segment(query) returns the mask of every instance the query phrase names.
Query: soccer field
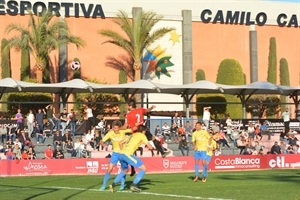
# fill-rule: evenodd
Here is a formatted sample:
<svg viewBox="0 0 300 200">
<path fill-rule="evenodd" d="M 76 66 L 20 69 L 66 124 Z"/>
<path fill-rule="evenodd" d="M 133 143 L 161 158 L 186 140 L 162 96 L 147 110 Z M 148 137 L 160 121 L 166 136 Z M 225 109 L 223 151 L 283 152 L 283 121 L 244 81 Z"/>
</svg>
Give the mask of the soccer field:
<svg viewBox="0 0 300 200">
<path fill-rule="evenodd" d="M 47 200 L 52 199 L 58 200 L 63 199 L 73 199 L 77 200 L 94 199 L 120 199 L 124 200 L 153 199 L 158 200 L 191 199 L 230 200 L 228 199 L 273 200 L 279 200 L 283 199 L 296 200 L 300 200 L 300 193 L 298 189 L 300 185 L 300 170 L 270 170 L 266 171 L 250 171 L 228 172 L 216 172 L 210 173 L 206 183 L 192 181 L 193 173 L 159 174 L 146 174 L 145 179 L 142 180 L 140 187 L 143 191 L 140 193 L 132 193 L 128 188 L 125 191 L 112 193 L 108 190 L 103 192 L 99 191 L 103 176 L 96 175 L 84 176 L 50 176 L 28 177 L 0 177 L 0 190 L 1 200 L 24 199 L 43 199 Z M 128 176 L 127 179 L 127 187 L 132 182 L 133 178 Z M 116 177 L 113 174 L 112 178 Z M 108 182 L 111 183 L 112 179 Z"/>
</svg>

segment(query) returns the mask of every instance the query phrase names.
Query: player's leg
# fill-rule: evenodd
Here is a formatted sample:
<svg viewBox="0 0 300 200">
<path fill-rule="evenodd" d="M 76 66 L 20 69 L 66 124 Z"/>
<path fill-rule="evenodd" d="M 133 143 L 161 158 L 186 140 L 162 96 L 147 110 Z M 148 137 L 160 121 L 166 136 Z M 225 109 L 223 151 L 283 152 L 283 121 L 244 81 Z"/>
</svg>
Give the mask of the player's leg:
<svg viewBox="0 0 300 200">
<path fill-rule="evenodd" d="M 113 152 L 111 158 L 110 157 L 110 162 L 108 168 L 108 169 L 105 174 L 104 177 L 103 183 L 100 189 L 101 191 L 105 190 L 107 183 L 110 177 L 110 175 L 115 165 L 117 164 L 118 160 L 118 153 Z"/>
<path fill-rule="evenodd" d="M 206 159 L 204 160 L 203 161 L 203 167 L 202 178 L 202 182 L 206 182 L 206 180 L 208 176 L 208 166 L 211 159 L 211 156 L 207 155 Z"/>
<path fill-rule="evenodd" d="M 194 157 L 195 161 L 194 170 L 195 176 L 193 180 L 195 183 L 198 179 L 199 173 L 199 165 L 200 153 L 199 151 L 195 151 L 194 153 Z"/>
</svg>

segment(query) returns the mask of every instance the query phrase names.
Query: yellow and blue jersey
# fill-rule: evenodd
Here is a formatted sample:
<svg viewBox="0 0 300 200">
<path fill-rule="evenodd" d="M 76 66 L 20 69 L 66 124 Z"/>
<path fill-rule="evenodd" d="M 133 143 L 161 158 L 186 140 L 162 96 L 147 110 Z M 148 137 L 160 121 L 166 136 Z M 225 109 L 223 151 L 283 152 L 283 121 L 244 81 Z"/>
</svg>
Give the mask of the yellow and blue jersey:
<svg viewBox="0 0 300 200">
<path fill-rule="evenodd" d="M 217 144 L 215 140 L 212 140 L 211 142 L 211 146 L 210 144 L 211 148 L 207 151 L 207 155 L 209 156 L 212 156 L 213 155 L 213 151 L 217 148 Z"/>
<path fill-rule="evenodd" d="M 148 140 L 144 133 L 137 132 L 128 137 L 127 141 L 124 145 L 120 153 L 128 155 L 133 155 L 136 150 L 142 143 L 147 144 L 148 142 Z"/>
<path fill-rule="evenodd" d="M 121 148 L 120 150 L 120 143 L 124 138 L 126 133 L 131 132 L 130 128 L 125 130 L 119 130 L 119 133 L 116 133 L 112 130 L 107 133 L 103 138 L 102 141 L 105 142 L 108 140 L 110 140 L 112 144 L 113 150 L 115 152 L 120 152 Z"/>
<path fill-rule="evenodd" d="M 198 151 L 207 151 L 208 141 L 210 137 L 209 133 L 205 130 L 200 130 L 193 132 L 192 137 L 192 142 L 195 143 L 196 147 Z"/>
</svg>

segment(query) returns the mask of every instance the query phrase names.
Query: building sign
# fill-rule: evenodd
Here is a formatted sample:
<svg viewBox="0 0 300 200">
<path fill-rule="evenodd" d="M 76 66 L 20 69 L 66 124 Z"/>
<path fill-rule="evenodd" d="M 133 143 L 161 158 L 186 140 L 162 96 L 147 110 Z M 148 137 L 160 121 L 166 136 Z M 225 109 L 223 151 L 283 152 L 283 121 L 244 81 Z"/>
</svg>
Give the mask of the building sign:
<svg viewBox="0 0 300 200">
<path fill-rule="evenodd" d="M 97 18 L 101 17 L 102 19 L 106 18 L 101 5 L 99 4 L 72 3 L 64 2 L 50 2 L 46 3 L 39 1 L 33 3 L 29 1 L 16 1 L 12 0 L 10 1 L 0 0 L 0 15 L 8 14 L 13 16 L 19 14 L 24 16 L 29 9 L 36 15 L 46 11 L 47 10 L 53 13 L 57 16 L 62 16 L 62 13 L 66 17 L 74 16 L 79 17 L 82 13 L 85 18 Z"/>
<path fill-rule="evenodd" d="M 213 13 L 210 9 L 206 9 L 201 12 L 200 17 L 201 21 L 205 23 L 217 23 L 224 24 L 245 25 L 255 25 L 262 26 L 266 24 L 268 19 L 268 18 L 267 14 L 263 12 L 259 12 L 259 13 L 255 15 L 251 12 L 239 11 L 234 11 L 228 10 L 230 11 L 219 10 L 215 13 Z M 283 27 L 299 27 L 298 21 L 299 21 L 296 14 L 288 15 L 284 13 L 279 13 L 276 20 L 278 26 Z"/>
</svg>

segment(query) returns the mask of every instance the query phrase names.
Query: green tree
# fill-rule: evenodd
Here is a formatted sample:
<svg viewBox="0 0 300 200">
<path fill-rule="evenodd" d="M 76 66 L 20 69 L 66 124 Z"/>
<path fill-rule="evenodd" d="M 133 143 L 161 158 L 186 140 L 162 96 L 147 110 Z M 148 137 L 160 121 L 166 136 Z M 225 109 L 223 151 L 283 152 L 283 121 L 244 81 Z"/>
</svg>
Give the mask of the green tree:
<svg viewBox="0 0 300 200">
<path fill-rule="evenodd" d="M 120 70 L 119 73 L 119 84 L 127 83 L 127 75 L 125 70 Z M 122 96 L 120 96 L 120 102 L 122 102 L 125 104 L 120 104 L 120 113 L 124 113 L 126 110 L 126 106 L 125 102 L 126 102 L 124 97 Z"/>
<path fill-rule="evenodd" d="M 276 39 L 275 37 L 271 37 L 270 40 L 269 49 L 268 66 L 268 72 L 267 81 L 274 84 L 277 84 L 277 61 L 276 44 Z"/>
<path fill-rule="evenodd" d="M 18 24 L 10 23 L 6 28 L 6 33 L 9 33 L 13 31 L 18 32 L 20 36 L 15 36 L 8 40 L 7 48 L 16 47 L 19 49 L 28 50 L 35 59 L 35 67 L 37 75 L 37 80 L 42 83 L 43 72 L 49 61 L 48 55 L 53 51 L 58 49 L 61 45 L 66 44 L 74 44 L 78 47 L 81 47 L 85 45 L 85 43 L 82 39 L 71 34 L 67 25 L 66 21 L 63 19 L 54 19 L 54 15 L 50 12 L 45 12 L 40 15 L 36 18 L 32 12 L 30 12 L 30 16 L 28 28 Z"/>
<path fill-rule="evenodd" d="M 80 103 L 78 103 L 74 105 L 75 110 L 79 111 L 83 113 L 84 111 L 84 104 L 82 104 L 82 102 L 86 102 L 91 105 L 95 113 L 99 114 L 102 113 L 115 113 L 119 111 L 119 105 L 109 103 L 112 102 L 118 102 L 119 100 L 118 96 L 117 95 L 102 93 L 77 93 L 76 96 L 76 101 Z M 96 79 L 87 79 L 86 81 L 94 83 L 97 83 L 106 84 Z M 108 102 L 106 103 L 96 103 L 98 102 Z"/>
<path fill-rule="evenodd" d="M 280 79 L 280 85 L 289 86 L 290 86 L 290 79 L 288 63 L 286 59 L 285 58 L 281 58 L 280 61 L 279 69 L 280 75 L 279 73 Z M 280 98 L 281 103 L 286 103 L 286 96 L 282 96 L 282 94 Z M 283 111 L 285 107 L 286 106 L 281 106 L 281 110 Z"/>
<path fill-rule="evenodd" d="M 261 94 L 263 95 L 254 95 L 250 97 L 246 104 L 246 111 L 250 113 L 251 113 L 252 117 L 257 118 L 263 118 L 267 116 L 273 116 L 276 114 L 278 105 L 279 105 L 280 99 L 275 95 L 265 95 Z"/>
<path fill-rule="evenodd" d="M 22 81 L 23 79 L 23 81 L 30 78 L 30 54 L 28 50 L 26 49 L 22 49 L 21 52 L 21 72 L 20 77 Z"/>
<path fill-rule="evenodd" d="M 220 64 L 217 74 L 217 83 L 229 85 L 240 85 L 244 84 L 244 77 L 241 65 L 240 64 L 237 60 L 233 59 L 224 59 Z M 224 95 L 226 99 L 227 102 L 230 102 L 230 104 L 227 104 L 227 113 L 229 113 L 232 118 L 237 118 L 241 117 L 242 113 L 242 108 L 240 104 L 240 99 L 232 95 Z"/>
<path fill-rule="evenodd" d="M 198 69 L 196 73 L 196 81 L 205 80 L 206 80 L 205 73 L 203 69 Z"/>
<path fill-rule="evenodd" d="M 212 117 L 216 117 L 219 118 L 225 115 L 226 111 L 226 100 L 224 96 L 225 95 L 219 94 L 216 95 L 212 94 L 201 94 L 197 96 L 197 102 L 204 102 L 201 104 L 197 103 L 196 107 L 197 115 L 198 116 L 203 116 L 203 108 L 209 105 L 203 103 L 217 102 L 221 104 L 213 104 L 212 109 L 210 110 Z"/>
<path fill-rule="evenodd" d="M 8 42 L 8 40 L 4 38 L 1 41 L 1 64 L 2 70 L 1 75 L 2 79 L 4 78 L 11 77 L 11 69 L 10 54 L 10 50 L 5 48 L 7 46 Z"/>
<path fill-rule="evenodd" d="M 141 8 L 139 13 L 131 20 L 125 11 L 119 11 L 117 17 L 114 21 L 122 30 L 125 34 L 106 29 L 104 30 L 100 30 L 97 32 L 101 35 L 109 38 L 105 43 L 110 43 L 120 47 L 125 50 L 128 54 L 134 61 L 132 67 L 134 71 L 134 80 L 140 80 L 141 77 L 142 59 L 145 49 L 147 48 L 156 41 L 164 36 L 171 31 L 176 29 L 172 28 L 164 27 L 154 30 L 153 31 L 154 27 L 164 16 L 158 15 L 154 12 L 150 11 L 142 11 Z"/>
</svg>

